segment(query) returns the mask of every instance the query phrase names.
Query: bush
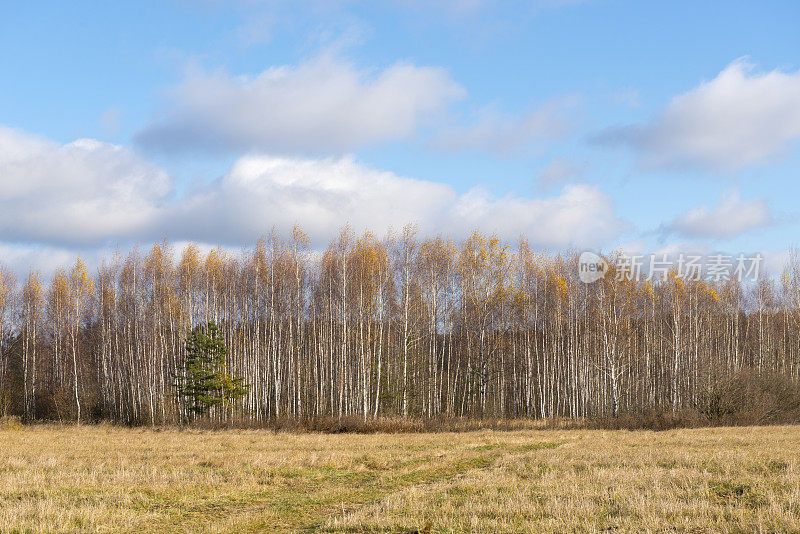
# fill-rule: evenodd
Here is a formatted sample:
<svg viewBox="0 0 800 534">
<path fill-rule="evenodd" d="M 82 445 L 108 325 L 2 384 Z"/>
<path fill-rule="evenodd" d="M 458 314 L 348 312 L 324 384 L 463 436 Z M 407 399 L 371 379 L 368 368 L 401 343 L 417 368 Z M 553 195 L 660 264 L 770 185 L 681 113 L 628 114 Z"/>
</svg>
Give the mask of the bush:
<svg viewBox="0 0 800 534">
<path fill-rule="evenodd" d="M 747 369 L 727 378 L 713 381 L 702 389 L 692 407 L 674 413 L 670 411 L 649 411 L 638 413 L 624 413 L 616 417 L 604 417 L 573 423 L 572 428 L 629 429 L 667 430 L 678 428 L 695 428 L 705 426 L 738 426 L 800 423 L 800 383 L 790 379 L 783 375 Z"/>
<path fill-rule="evenodd" d="M 800 384 L 783 375 L 772 373 L 758 372 L 751 369 L 739 372 L 720 385 L 719 411 L 706 415 L 712 423 L 735 425 L 758 425 L 795 423 L 800 422 Z"/>
</svg>

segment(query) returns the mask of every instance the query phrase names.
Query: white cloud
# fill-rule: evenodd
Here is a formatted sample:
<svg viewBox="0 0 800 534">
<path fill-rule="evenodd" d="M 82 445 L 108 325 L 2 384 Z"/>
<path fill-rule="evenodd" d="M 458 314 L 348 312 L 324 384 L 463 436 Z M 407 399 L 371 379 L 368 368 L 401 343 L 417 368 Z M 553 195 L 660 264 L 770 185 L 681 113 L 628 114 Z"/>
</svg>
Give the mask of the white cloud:
<svg viewBox="0 0 800 534">
<path fill-rule="evenodd" d="M 523 233 L 534 246 L 560 248 L 575 246 L 601 247 L 628 228 L 615 214 L 612 200 L 596 186 L 568 185 L 557 195 L 535 198 L 512 195 L 498 196 L 478 187 L 461 194 L 447 184 L 405 177 L 368 167 L 349 157 L 320 159 L 258 155 L 243 156 L 218 180 L 178 197 L 171 196 L 172 185 L 168 175 L 124 148 L 92 140 L 80 140 L 63 145 L 2 127 L 0 139 L 0 254 L 21 273 L 31 266 L 44 272 L 78 254 L 97 266 L 100 255 L 118 247 L 125 249 L 137 243 L 146 244 L 165 237 L 177 242 L 188 241 L 235 250 L 250 244 L 273 228 L 285 234 L 298 223 L 313 237 L 315 246 L 324 247 L 346 223 L 357 233 L 367 229 L 382 236 L 390 227 L 396 230 L 414 223 L 423 237 L 441 233 L 460 240 L 476 229 L 513 241 Z"/>
<path fill-rule="evenodd" d="M 442 227 L 449 229 L 450 234 L 461 238 L 470 228 L 495 233 L 508 240 L 514 240 L 523 234 L 534 246 L 552 248 L 589 247 L 598 248 L 628 230 L 628 224 L 616 216 L 611 198 L 595 186 L 577 184 L 565 186 L 558 196 L 539 198 L 529 198 L 513 196 L 496 197 L 477 187 L 458 197 L 455 204 L 447 210 L 448 221 Z"/>
<path fill-rule="evenodd" d="M 295 224 L 300 224 L 321 246 L 334 237 L 341 226 L 347 223 L 356 231 L 371 230 L 380 234 L 390 228 L 398 229 L 409 223 L 416 224 L 422 235 L 446 234 L 457 238 L 466 237 L 474 228 L 486 232 L 496 232 L 506 239 L 516 240 L 523 232 L 534 245 L 551 247 L 596 246 L 616 237 L 626 226 L 615 215 L 611 199 L 597 188 L 585 185 L 567 186 L 557 197 L 529 198 L 510 195 L 499 198 L 478 187 L 460 195 L 450 186 L 440 183 L 413 179 L 361 165 L 349 157 L 323 160 L 264 156 L 248 156 L 240 159 L 220 181 L 182 201 L 167 227 L 184 229 L 181 235 L 191 239 L 228 243 L 250 243 L 273 227 L 285 233 Z"/>
<path fill-rule="evenodd" d="M 771 224 L 773 220 L 768 205 L 764 199 L 741 200 L 738 190 L 723 194 L 719 204 L 710 208 L 706 206 L 691 209 L 681 215 L 664 227 L 665 232 L 674 233 L 691 238 L 724 238 L 736 236 L 753 229 Z"/>
<path fill-rule="evenodd" d="M 502 155 L 514 154 L 524 150 L 540 148 L 548 142 L 563 139 L 572 132 L 574 119 L 572 113 L 577 103 L 577 98 L 568 97 L 550 101 L 536 108 L 517 116 L 501 113 L 494 105 L 481 109 L 472 123 L 458 125 L 443 130 L 430 142 L 433 147 L 448 151 L 480 150 Z"/>
<path fill-rule="evenodd" d="M 358 69 L 350 63 L 327 54 L 294 66 L 272 67 L 255 76 L 233 76 L 220 72 L 212 74 L 194 72 L 172 92 L 171 111 L 137 135 L 138 141 L 148 147 L 166 150 L 194 149 L 213 150 L 247 150 L 298 153 L 343 152 L 374 143 L 408 137 L 427 121 L 444 110 L 450 102 L 464 95 L 464 89 L 452 80 L 444 69 L 436 67 L 419 67 L 409 63 L 397 63 L 377 73 Z"/>
<path fill-rule="evenodd" d="M 693 90 L 675 97 L 670 104 L 647 123 L 614 128 L 601 134 L 599 138 L 601 142 L 626 144 L 638 151 L 644 165 L 664 167 L 697 166 L 728 171 L 766 162 L 771 158 L 790 149 L 800 137 L 800 71 L 786 72 L 775 70 L 768 72 L 755 72 L 753 66 L 745 60 L 740 59 L 730 64 L 715 79 L 703 83 Z"/>
<path fill-rule="evenodd" d="M 385 231 L 389 226 L 400 227 L 411 222 L 418 222 L 425 230 L 432 231 L 443 207 L 452 203 L 455 195 L 450 187 L 438 183 L 399 177 L 392 173 L 375 170 L 356 163 L 352 158 L 320 159 L 289 158 L 253 155 L 240 158 L 218 182 L 189 196 L 180 202 L 166 226 L 170 228 L 181 228 L 182 235 L 190 239 L 229 243 L 250 243 L 274 227 L 286 233 L 294 224 L 300 224 L 319 244 L 334 237 L 340 226 L 349 223 L 356 230 Z"/>
<path fill-rule="evenodd" d="M 165 173 L 124 148 L 90 139 L 81 139 L 62 145 L 12 129 L 0 126 L 0 234 L 6 242 L 31 242 L 85 245 L 136 237 L 150 230 L 171 187 L 169 179 Z"/>
</svg>

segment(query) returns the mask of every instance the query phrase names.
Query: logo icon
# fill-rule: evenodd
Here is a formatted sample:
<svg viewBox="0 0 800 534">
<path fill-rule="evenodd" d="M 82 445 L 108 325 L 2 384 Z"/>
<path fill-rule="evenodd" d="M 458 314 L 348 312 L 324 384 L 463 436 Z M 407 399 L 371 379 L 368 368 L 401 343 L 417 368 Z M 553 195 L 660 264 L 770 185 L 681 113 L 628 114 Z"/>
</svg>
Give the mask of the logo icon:
<svg viewBox="0 0 800 534">
<path fill-rule="evenodd" d="M 606 260 L 596 253 L 588 251 L 585 251 L 580 254 L 578 262 L 578 271 L 579 279 L 584 283 L 589 284 L 594 282 L 603 278 L 608 270 L 608 264 Z"/>
</svg>

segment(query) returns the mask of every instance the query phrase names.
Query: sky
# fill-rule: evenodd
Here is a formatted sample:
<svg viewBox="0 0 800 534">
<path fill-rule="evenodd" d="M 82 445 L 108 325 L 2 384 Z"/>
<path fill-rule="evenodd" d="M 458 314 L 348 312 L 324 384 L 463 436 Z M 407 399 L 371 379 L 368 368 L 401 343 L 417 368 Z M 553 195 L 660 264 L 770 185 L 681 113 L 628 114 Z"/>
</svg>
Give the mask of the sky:
<svg viewBox="0 0 800 534">
<path fill-rule="evenodd" d="M 498 0 L 309 0 L 182 0 L 91 2 L 3 2 L 0 17 L 0 260 L 19 274 L 34 269 L 45 275 L 81 256 L 92 266 L 111 254 L 164 239 L 240 251 L 274 228 L 285 235 L 298 223 L 322 249 L 346 223 L 357 233 L 369 230 L 380 236 L 412 222 L 422 237 L 442 234 L 461 240 L 477 229 L 515 243 L 523 234 L 533 247 L 545 250 L 762 253 L 776 271 L 798 240 L 800 183 L 800 6 L 799 2 L 552 0 L 509 2 Z"/>
</svg>

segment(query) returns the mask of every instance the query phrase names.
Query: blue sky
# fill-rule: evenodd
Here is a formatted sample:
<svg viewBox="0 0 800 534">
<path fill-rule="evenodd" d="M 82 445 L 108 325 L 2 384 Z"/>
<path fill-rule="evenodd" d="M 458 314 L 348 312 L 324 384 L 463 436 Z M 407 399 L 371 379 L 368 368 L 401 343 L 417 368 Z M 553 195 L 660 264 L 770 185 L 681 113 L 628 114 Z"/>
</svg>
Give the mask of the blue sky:
<svg viewBox="0 0 800 534">
<path fill-rule="evenodd" d="M 344 222 L 381 233 L 407 222 L 415 222 L 423 235 L 443 231 L 458 239 L 477 226 L 513 241 L 522 232 L 538 247 L 646 250 L 761 251 L 775 258 L 797 243 L 800 152 L 800 5 L 795 2 L 700 2 L 432 0 L 293 2 L 278 0 L 165 0 L 158 2 L 14 2 L 0 7 L 0 203 L 0 252 L 17 270 L 42 269 L 77 254 L 93 257 L 162 237 L 238 249 L 274 226 L 281 232 L 300 222 L 322 246 Z"/>
</svg>

